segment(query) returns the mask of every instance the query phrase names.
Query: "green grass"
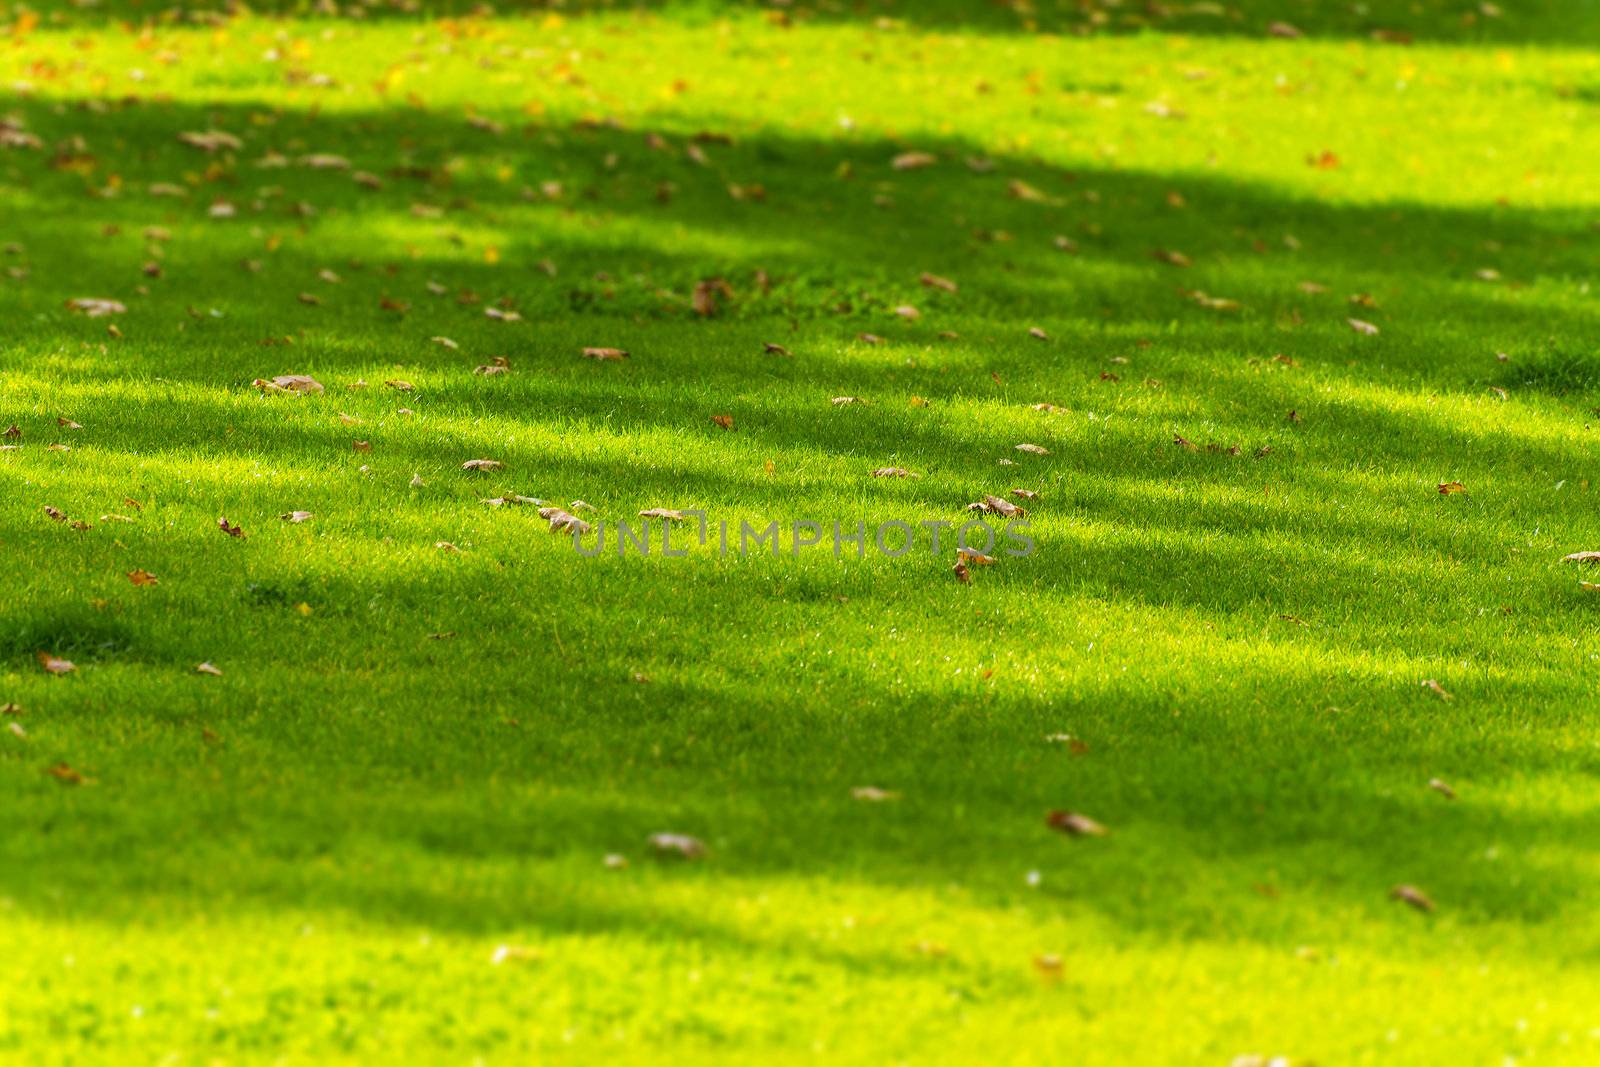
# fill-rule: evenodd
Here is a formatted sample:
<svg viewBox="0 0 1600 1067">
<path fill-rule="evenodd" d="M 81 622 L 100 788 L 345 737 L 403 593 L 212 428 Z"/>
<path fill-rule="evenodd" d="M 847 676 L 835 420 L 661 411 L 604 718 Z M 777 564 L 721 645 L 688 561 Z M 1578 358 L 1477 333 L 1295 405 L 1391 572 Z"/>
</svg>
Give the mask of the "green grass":
<svg viewBox="0 0 1600 1067">
<path fill-rule="evenodd" d="M 0 1061 L 22 1063 L 1224 1063 L 1249 1052 L 1334 1064 L 1594 1063 L 1600 1056 L 1600 599 L 1560 557 L 1600 546 L 1599 303 L 1600 17 L 1593 3 L 1472 5 L 1193 5 L 1154 20 L 1126 6 L 972 4 L 788 9 L 788 24 L 750 6 L 511 12 L 452 21 L 389 9 L 340 20 L 293 8 L 211 24 L 125 3 L 0 16 L 0 112 L 42 142 L 0 154 L 0 422 L 23 433 L 0 457 L 0 695 L 27 736 L 0 733 Z M 654 506 L 706 508 L 714 520 L 962 521 L 969 501 L 1028 485 L 1037 553 L 953 579 L 951 555 L 581 559 L 530 510 L 480 504 L 504 492 L 591 503 L 610 522 Z M 1049 808 L 1088 812 L 1110 835 L 1072 841 L 1044 826 Z M 663 862 L 646 843 L 659 830 L 703 838 L 705 859 Z M 378 191 L 296 161 L 332 152 L 384 180 Z M 261 396 L 253 378 L 312 373 L 324 396 Z M 709 319 L 690 310 L 695 283 L 721 277 L 734 292 Z M 78 296 L 122 300 L 126 313 L 91 320 L 63 306 Z M 244 142 L 208 156 L 177 135 L 211 128 Z M 1428 915 L 1387 899 L 1400 882 L 1438 902 Z M 592 344 L 629 349 L 621 364 L 579 358 Z M 73 660 L 72 675 L 46 675 L 39 651 Z M 893 170 L 905 151 L 934 153 L 933 167 Z M 43 773 L 63 761 L 91 780 L 74 786 Z M 851 799 L 867 784 L 901 794 L 885 804 Z M 958 281 L 956 294 L 922 288 L 922 271 Z M 471 373 L 501 355 L 512 374 Z"/>
</svg>

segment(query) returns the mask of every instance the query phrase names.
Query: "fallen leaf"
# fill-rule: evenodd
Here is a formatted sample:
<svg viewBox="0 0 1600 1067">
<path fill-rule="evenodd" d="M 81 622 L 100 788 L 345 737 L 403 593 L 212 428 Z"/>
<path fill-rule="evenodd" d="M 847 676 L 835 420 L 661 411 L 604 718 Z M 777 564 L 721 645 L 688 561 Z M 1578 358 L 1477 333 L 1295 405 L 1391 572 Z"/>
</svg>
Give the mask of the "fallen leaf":
<svg viewBox="0 0 1600 1067">
<path fill-rule="evenodd" d="M 118 301 L 98 298 L 75 298 L 67 301 L 66 305 L 69 309 L 80 313 L 88 317 L 93 318 L 116 314 L 126 313 L 126 306 Z"/>
<path fill-rule="evenodd" d="M 1371 336 L 1377 335 L 1380 331 L 1378 326 L 1363 320 L 1348 317 L 1347 322 L 1352 330 L 1362 335 Z"/>
<path fill-rule="evenodd" d="M 45 769 L 44 773 L 54 778 L 65 785 L 79 785 L 91 783 L 92 780 L 83 775 L 65 762 L 59 762 Z"/>
<path fill-rule="evenodd" d="M 962 560 L 958 559 L 951 569 L 957 580 L 964 584 L 970 584 L 970 573 L 966 564 Z"/>
<path fill-rule="evenodd" d="M 1590 564 L 1600 564 L 1600 551 L 1580 551 L 1563 557 L 1561 562 L 1566 562 Z"/>
<path fill-rule="evenodd" d="M 995 557 L 981 553 L 974 549 L 964 547 L 958 549 L 958 561 L 971 565 L 980 566 L 994 565 L 997 561 Z"/>
<path fill-rule="evenodd" d="M 1454 789 L 1441 779 L 1436 777 L 1430 779 L 1427 784 L 1429 788 L 1439 793 L 1447 799 L 1452 800 L 1457 799 L 1457 795 Z"/>
<path fill-rule="evenodd" d="M 940 290 L 945 292 L 954 293 L 958 291 L 957 283 L 947 278 L 924 272 L 919 277 L 919 283 L 925 287 Z"/>
<path fill-rule="evenodd" d="M 83 428 L 82 425 L 66 417 L 58 417 L 56 421 L 59 427 L 71 430 L 79 430 Z"/>
<path fill-rule="evenodd" d="M 1457 481 L 1438 483 L 1437 490 L 1439 494 L 1444 495 L 1465 494 L 1467 491 L 1464 485 Z"/>
<path fill-rule="evenodd" d="M 1033 965 L 1036 971 L 1045 979 L 1051 981 L 1059 980 L 1064 972 L 1064 960 L 1057 954 L 1041 954 L 1033 957 Z"/>
<path fill-rule="evenodd" d="M 223 675 L 222 671 L 214 665 L 208 661 L 198 664 L 195 668 L 196 673 L 219 677 Z"/>
<path fill-rule="evenodd" d="M 296 524 L 303 523 L 314 517 L 313 513 L 306 511 L 292 511 L 279 515 L 281 520 Z"/>
<path fill-rule="evenodd" d="M 491 459 L 473 459 L 465 462 L 460 466 L 463 471 L 497 471 L 503 469 L 504 463 Z"/>
<path fill-rule="evenodd" d="M 242 538 L 246 537 L 245 531 L 240 527 L 229 522 L 224 516 L 218 519 L 218 528 L 225 534 L 231 537 L 238 538 Z"/>
<path fill-rule="evenodd" d="M 58 675 L 68 674 L 76 670 L 76 665 L 72 662 L 45 652 L 39 652 L 36 657 L 44 670 L 48 673 Z"/>
<path fill-rule="evenodd" d="M 725 430 L 730 431 L 734 430 L 733 419 L 731 415 L 722 414 L 724 415 L 714 415 L 710 417 L 710 421 Z"/>
<path fill-rule="evenodd" d="M 1403 902 L 1423 912 L 1434 912 L 1436 905 L 1423 891 L 1416 887 L 1408 884 L 1396 885 L 1389 893 L 1391 899 Z"/>
<path fill-rule="evenodd" d="M 860 403 L 864 403 L 863 398 L 852 396 L 841 396 L 831 398 L 830 404 L 837 407 Z"/>
<path fill-rule="evenodd" d="M 1049 336 L 1046 331 L 1039 327 L 1035 326 L 1029 328 L 1028 332 L 1029 336 L 1039 340 L 1049 340 Z"/>
<path fill-rule="evenodd" d="M 159 583 L 159 579 L 152 573 L 142 569 L 137 569 L 127 572 L 127 579 L 135 586 L 151 586 Z"/>
<path fill-rule="evenodd" d="M 639 511 L 638 517 L 649 519 L 656 518 L 668 521 L 681 521 L 686 517 L 680 510 L 657 507 Z"/>
<path fill-rule="evenodd" d="M 648 841 L 659 855 L 674 855 L 687 859 L 698 859 L 704 857 L 708 850 L 704 843 L 698 839 L 687 835 L 663 832 L 650 835 Z"/>
<path fill-rule="evenodd" d="M 791 351 L 781 344 L 766 342 L 763 346 L 764 354 L 773 354 L 787 357 L 792 355 Z"/>
<path fill-rule="evenodd" d="M 905 171 L 925 168 L 937 164 L 937 157 L 930 153 L 919 151 L 910 151 L 896 155 L 891 162 L 892 169 L 899 171 Z"/>
<path fill-rule="evenodd" d="M 1071 836 L 1105 836 L 1108 832 L 1105 827 L 1093 819 L 1083 814 L 1061 810 L 1052 810 L 1047 815 L 1047 826 Z"/>
<path fill-rule="evenodd" d="M 850 795 L 855 799 L 870 802 L 884 802 L 899 799 L 900 795 L 898 792 L 888 791 L 872 786 L 853 787 Z"/>
<path fill-rule="evenodd" d="M 1446 701 L 1453 701 L 1453 695 L 1443 688 L 1437 680 L 1429 678 L 1425 679 L 1420 682 L 1421 687 L 1428 689 L 1436 694 L 1442 699 Z"/>
<path fill-rule="evenodd" d="M 872 470 L 871 475 L 878 478 L 891 477 L 897 478 L 918 477 L 902 467 L 886 467 Z"/>
<path fill-rule="evenodd" d="M 274 392 L 320 394 L 325 391 L 323 386 L 312 377 L 305 375 L 280 375 L 270 379 L 257 379 L 252 382 L 253 386 L 265 392 Z"/>
<path fill-rule="evenodd" d="M 414 385 L 409 381 L 398 379 L 393 379 L 384 381 L 385 385 L 397 391 L 406 392 L 414 391 Z"/>
<path fill-rule="evenodd" d="M 993 495 L 985 495 L 983 499 L 967 505 L 965 510 L 986 513 L 997 514 L 1007 518 L 1018 518 L 1026 515 L 1026 511 L 1005 498 Z"/>
<path fill-rule="evenodd" d="M 501 944 L 491 954 L 491 964 L 496 966 L 503 965 L 509 962 L 529 962 L 541 958 L 542 954 L 538 949 L 517 945 Z"/>
<path fill-rule="evenodd" d="M 618 348 L 604 347 L 586 347 L 581 350 L 584 357 L 600 361 L 619 361 L 629 357 L 629 352 Z"/>
<path fill-rule="evenodd" d="M 909 321 L 918 321 L 921 317 L 921 311 L 912 305 L 901 305 L 892 309 L 892 314 Z"/>
<path fill-rule="evenodd" d="M 549 528 L 551 532 L 568 532 L 580 535 L 588 533 L 590 529 L 590 525 L 564 509 L 557 507 L 545 507 L 539 509 L 538 514 L 549 522 Z"/>
<path fill-rule="evenodd" d="M 1040 499 L 1040 494 L 1032 490 L 1021 488 L 1011 488 L 1010 493 L 1018 498 L 1032 501 Z"/>
<path fill-rule="evenodd" d="M 1038 455 L 1046 455 L 1050 454 L 1048 449 L 1038 445 L 1029 443 L 1022 443 L 1015 446 L 1015 450 L 1026 453 Z"/>
</svg>

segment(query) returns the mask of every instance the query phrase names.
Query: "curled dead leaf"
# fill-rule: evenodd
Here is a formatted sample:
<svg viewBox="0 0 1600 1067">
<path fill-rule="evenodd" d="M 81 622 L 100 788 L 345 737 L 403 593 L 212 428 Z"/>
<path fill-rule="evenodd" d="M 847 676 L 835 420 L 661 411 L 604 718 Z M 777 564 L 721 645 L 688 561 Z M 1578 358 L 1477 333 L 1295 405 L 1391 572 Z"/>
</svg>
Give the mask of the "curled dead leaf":
<svg viewBox="0 0 1600 1067">
<path fill-rule="evenodd" d="M 963 584 L 970 584 L 970 573 L 965 561 L 958 559 L 952 567 L 952 572 L 959 582 Z"/>
<path fill-rule="evenodd" d="M 125 313 L 127 309 L 125 305 L 118 301 L 100 298 L 74 298 L 67 301 L 65 306 L 69 309 L 93 318 Z"/>
<path fill-rule="evenodd" d="M 1380 333 L 1379 327 L 1372 323 L 1362 320 L 1354 318 L 1348 318 L 1347 322 L 1351 329 L 1357 333 L 1366 336 L 1374 336 Z"/>
<path fill-rule="evenodd" d="M 871 786 L 853 787 L 850 795 L 855 799 L 870 802 L 885 802 L 899 799 L 900 795 L 898 792 L 884 790 L 880 788 Z"/>
<path fill-rule="evenodd" d="M 653 834 L 648 839 L 649 845 L 661 856 L 676 856 L 686 859 L 701 859 L 709 852 L 703 841 L 691 836 L 675 833 L 662 832 Z"/>
<path fill-rule="evenodd" d="M 480 458 L 466 461 L 460 466 L 463 471 L 479 471 L 483 472 L 503 470 L 504 465 L 501 461 Z"/>
<path fill-rule="evenodd" d="M 1465 494 L 1467 491 L 1465 486 L 1461 483 L 1457 481 L 1438 483 L 1437 490 L 1439 494 L 1444 495 Z"/>
<path fill-rule="evenodd" d="M 1422 912 L 1433 912 L 1437 907 L 1428 895 L 1415 886 L 1407 884 L 1396 885 L 1389 893 L 1391 899 L 1405 903 Z"/>
<path fill-rule="evenodd" d="M 159 579 L 152 573 L 142 569 L 129 570 L 126 575 L 131 584 L 141 587 L 159 584 Z"/>
<path fill-rule="evenodd" d="M 284 521 L 296 524 L 302 523 L 307 521 L 314 517 L 312 512 L 298 510 L 281 514 L 279 518 Z"/>
<path fill-rule="evenodd" d="M 711 416 L 710 421 L 724 430 L 731 431 L 735 429 L 732 416 L 725 414 Z"/>
<path fill-rule="evenodd" d="M 871 472 L 872 476 L 878 478 L 892 477 L 896 478 L 919 477 L 906 469 L 898 467 L 885 467 L 876 469 Z"/>
<path fill-rule="evenodd" d="M 1038 445 L 1029 443 L 1022 443 L 1014 446 L 1016 451 L 1037 455 L 1046 455 L 1050 454 L 1048 449 Z"/>
<path fill-rule="evenodd" d="M 218 521 L 218 526 L 219 530 L 228 536 L 241 539 L 247 536 L 244 530 L 240 527 L 231 523 L 224 517 L 220 517 Z"/>
<path fill-rule="evenodd" d="M 1457 799 L 1457 795 L 1454 789 L 1448 784 L 1441 779 L 1436 777 L 1430 779 L 1427 784 L 1429 788 L 1439 793 L 1447 799 L 1452 800 Z"/>
<path fill-rule="evenodd" d="M 1017 505 L 1002 497 L 986 494 L 982 500 L 967 505 L 965 510 L 983 513 L 997 514 L 1007 518 L 1018 518 L 1026 516 L 1026 511 Z"/>
<path fill-rule="evenodd" d="M 281 375 L 268 379 L 256 379 L 251 384 L 266 393 L 322 394 L 325 390 L 321 383 L 307 375 Z"/>
<path fill-rule="evenodd" d="M 1052 810 L 1047 815 L 1047 826 L 1073 837 L 1088 836 L 1105 836 L 1108 832 L 1106 828 L 1095 820 L 1083 814 L 1064 810 Z"/>
<path fill-rule="evenodd" d="M 1435 679 L 1429 678 L 1421 681 L 1420 686 L 1429 690 L 1436 694 L 1444 701 L 1450 701 L 1454 699 L 1452 694 L 1443 688 L 1441 684 Z"/>
<path fill-rule="evenodd" d="M 982 553 L 974 549 L 964 547 L 958 549 L 958 557 L 961 562 L 971 565 L 982 566 L 994 565 L 998 561 L 995 557 Z"/>
<path fill-rule="evenodd" d="M 38 652 L 37 658 L 43 669 L 48 673 L 56 675 L 62 675 L 70 673 L 76 670 L 76 666 L 73 662 L 46 652 Z"/>
<path fill-rule="evenodd" d="M 223 672 L 213 664 L 208 661 L 198 664 L 195 668 L 196 673 L 219 677 L 223 675 Z"/>
<path fill-rule="evenodd" d="M 584 347 L 581 356 L 599 361 L 618 361 L 628 358 L 630 354 L 627 350 L 610 347 Z"/>
</svg>

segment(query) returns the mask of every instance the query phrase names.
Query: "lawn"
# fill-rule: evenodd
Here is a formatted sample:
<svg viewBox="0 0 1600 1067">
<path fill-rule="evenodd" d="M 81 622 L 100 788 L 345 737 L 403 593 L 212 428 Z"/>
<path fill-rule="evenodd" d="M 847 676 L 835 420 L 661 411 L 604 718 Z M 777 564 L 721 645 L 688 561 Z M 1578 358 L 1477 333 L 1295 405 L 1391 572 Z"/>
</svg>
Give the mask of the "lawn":
<svg viewBox="0 0 1600 1067">
<path fill-rule="evenodd" d="M 211 11 L 107 2 L 0 6 L 0 545 L 0 1062 L 23 1064 L 653 1063 L 1484 1064 L 1600 1063 L 1600 588 L 1572 553 L 1600 550 L 1600 12 L 1589 0 L 1340 4 L 926 3 L 483 7 L 410 4 Z M 1036 551 L 957 571 L 953 533 L 990 494 L 1023 506 Z M 615 553 L 615 525 L 651 508 L 703 510 L 714 530 L 680 557 Z M 608 527 L 606 550 L 590 559 L 521 495 Z M 720 552 L 714 526 L 776 523 L 781 551 Z M 895 521 L 914 527 L 912 551 L 880 553 L 870 531 Z M 1062 833 L 1048 812 L 1088 815 L 1105 834 Z M 821 525 L 822 545 L 792 551 L 793 522 Z M 310 375 L 320 393 L 252 384 Z M 833 551 L 832 523 L 869 540 Z M 920 523 L 952 523 L 937 553 Z"/>
</svg>

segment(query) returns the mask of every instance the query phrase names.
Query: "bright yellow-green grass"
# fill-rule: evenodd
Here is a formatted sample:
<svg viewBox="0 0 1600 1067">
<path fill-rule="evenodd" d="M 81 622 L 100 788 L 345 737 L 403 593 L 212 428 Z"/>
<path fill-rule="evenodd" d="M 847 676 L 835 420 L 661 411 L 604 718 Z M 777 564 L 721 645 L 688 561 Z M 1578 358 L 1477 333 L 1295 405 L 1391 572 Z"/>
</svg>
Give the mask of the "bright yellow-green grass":
<svg viewBox="0 0 1600 1067">
<path fill-rule="evenodd" d="M 0 750 L 0 1062 L 23 1064 L 650 1063 L 1227 1064 L 1252 1055 L 1325 1065 L 1600 1063 L 1600 597 L 1569 553 L 1600 550 L 1600 17 L 1590 0 L 1339 4 L 928 3 L 438 9 L 202 11 L 107 3 L 0 8 L 0 429 Z M 822 547 L 778 554 L 583 558 L 520 494 L 611 524 L 649 508 L 705 509 L 712 523 L 824 523 Z M 967 504 L 1025 487 L 1035 553 L 954 574 L 955 547 L 834 559 L 830 525 L 968 521 Z M 1072 838 L 1045 824 L 1052 809 L 1087 814 L 1109 832 Z M 263 394 L 252 380 L 310 374 L 321 395 Z M 690 835 L 704 856 L 657 855 L 654 833 Z M 121 305 L 100 317 L 67 306 L 83 297 Z"/>
</svg>

